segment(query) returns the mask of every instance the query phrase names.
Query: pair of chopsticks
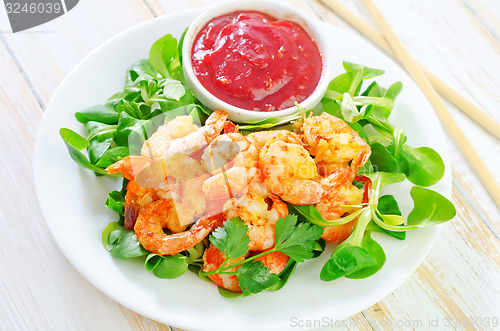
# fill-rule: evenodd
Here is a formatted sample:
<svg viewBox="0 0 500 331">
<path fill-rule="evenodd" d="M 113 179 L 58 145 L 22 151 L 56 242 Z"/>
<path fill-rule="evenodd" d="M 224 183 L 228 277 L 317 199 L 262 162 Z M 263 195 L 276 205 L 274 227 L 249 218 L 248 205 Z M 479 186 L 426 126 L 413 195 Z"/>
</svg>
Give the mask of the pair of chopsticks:
<svg viewBox="0 0 500 331">
<path fill-rule="evenodd" d="M 400 60 L 409 74 L 418 85 L 433 107 L 441 122 L 458 146 L 497 205 L 500 206 L 500 190 L 492 175 L 454 120 L 452 116 L 437 93 L 436 90 L 496 137 L 500 139 L 500 125 L 425 68 L 414 61 L 384 17 L 372 0 L 361 0 L 383 33 L 382 35 L 368 23 L 340 3 L 336 0 L 320 0 L 328 7 L 370 39 L 389 54 Z"/>
<path fill-rule="evenodd" d="M 460 94 L 454 90 L 439 78 L 420 64 L 420 68 L 434 88 L 443 96 L 469 116 L 495 137 L 500 139 L 500 125 L 493 120 L 481 110 L 479 109 Z M 371 40 L 386 52 L 396 58 L 397 56 L 393 50 L 392 46 L 387 41 L 385 37 L 381 34 L 367 22 L 343 5 L 337 0 L 320 0 L 327 6 L 345 20 Z M 378 16 L 383 19 L 382 15 Z M 384 23 L 388 26 L 387 22 Z"/>
</svg>

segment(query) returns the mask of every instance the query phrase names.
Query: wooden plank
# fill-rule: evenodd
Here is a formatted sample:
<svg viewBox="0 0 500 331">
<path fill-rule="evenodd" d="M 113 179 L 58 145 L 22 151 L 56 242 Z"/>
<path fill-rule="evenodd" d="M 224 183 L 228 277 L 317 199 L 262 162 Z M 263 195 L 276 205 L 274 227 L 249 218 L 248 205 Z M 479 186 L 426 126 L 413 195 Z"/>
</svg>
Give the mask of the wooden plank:
<svg viewBox="0 0 500 331">
<path fill-rule="evenodd" d="M 189 9 L 214 6 L 228 1 L 226 0 L 199 0 L 177 1 L 149 0 L 144 0 L 149 6 L 152 10 L 156 16 L 163 15 Z M 302 11 L 304 15 L 314 15 L 313 10 L 307 4 L 307 0 L 285 0 L 281 1 L 287 3 L 294 8 L 298 8 Z"/>
<path fill-rule="evenodd" d="M 490 307 L 499 307 L 498 301 L 494 301 L 496 292 L 483 295 L 482 284 L 478 284 L 478 274 L 489 276 L 489 285 L 494 285 L 498 283 L 498 253 L 498 239 L 492 231 L 498 231 L 500 217 L 498 209 L 488 196 L 451 140 L 450 144 L 450 155 L 453 168 L 454 182 L 459 182 L 464 193 L 468 193 L 467 200 L 460 194 L 454 193 L 462 198 L 453 200 L 459 213 L 456 219 L 471 226 L 466 232 L 480 233 L 479 237 L 465 239 L 461 237 L 462 229 L 454 229 L 454 238 L 438 242 L 425 262 L 412 277 L 390 296 L 364 312 L 373 329 L 382 329 L 379 324 L 385 322 L 406 322 L 416 327 L 420 323 L 433 323 L 436 318 L 440 319 L 440 326 L 444 327 L 444 322 L 460 322 L 451 312 L 463 317 L 487 317 L 496 311 Z M 493 155 L 498 151 L 497 141 L 483 132 L 451 107 L 454 115 L 469 134 L 479 151 L 490 164 L 490 169 L 496 169 L 498 162 Z M 441 284 L 431 283 L 437 275 L 441 276 L 443 269 L 452 274 L 454 279 L 448 281 L 451 285 L 443 291 Z M 459 281 L 464 271 L 467 275 L 466 279 L 474 285 L 466 286 L 467 292 L 457 293 L 462 288 L 456 288 L 451 284 L 462 284 L 467 281 Z M 325 17 L 338 25 L 339 18 L 314 1 Z M 470 240 L 475 247 L 460 246 L 460 251 L 454 255 L 441 253 L 454 250 L 457 241 L 461 244 Z M 350 8 L 365 16 L 364 8 L 357 6 L 357 2 L 347 1 Z M 423 43 L 418 46 L 413 46 L 419 60 L 426 47 Z M 393 1 L 385 7 L 387 15 L 396 15 L 398 11 L 391 8 Z M 431 25 L 437 18 L 425 20 L 430 25 L 427 29 L 439 32 L 439 28 Z M 440 13 L 430 6 L 427 13 L 428 18 Z M 472 257 L 474 251 L 484 246 L 488 247 L 481 250 L 481 255 Z M 408 43 L 416 43 L 415 39 L 407 39 L 405 34 L 401 34 Z M 474 225 L 470 225 L 471 212 L 475 216 Z M 482 305 L 484 299 L 490 300 L 491 306 Z M 476 260 L 475 270 L 470 270 L 469 263 L 473 264 Z M 438 52 L 429 52 L 434 56 L 440 57 Z M 491 275 L 488 268 L 494 269 Z M 429 325 L 424 324 L 423 328 L 429 328 Z M 474 84 L 467 80 L 466 84 Z M 499 83 L 494 84 L 498 89 Z M 463 261 L 470 258 L 472 261 Z M 460 303 L 456 306 L 455 301 Z"/>
<path fill-rule="evenodd" d="M 169 331 L 173 329 L 179 331 L 183 331 L 183 329 L 169 327 L 168 325 L 155 321 L 143 316 L 128 309 L 122 306 L 121 307 L 123 312 L 125 316 L 126 320 L 130 326 L 131 329 L 135 331 Z"/>
<path fill-rule="evenodd" d="M 500 206 L 500 190 L 497 183 L 493 179 L 493 172 L 488 169 L 469 140 L 465 136 L 464 131 L 459 127 L 443 101 L 432 86 L 419 67 L 396 34 L 394 29 L 389 24 L 379 7 L 371 0 L 363 0 L 363 4 L 367 7 L 377 24 L 383 32 L 389 43 L 411 77 L 426 97 L 434 110 L 444 128 L 461 150 L 477 176 L 479 177 L 483 185 L 488 191 L 491 198 Z"/>
<path fill-rule="evenodd" d="M 4 45 L 0 43 L 0 115 L 0 140 L 4 143 L 0 144 L 0 181 L 3 185 L 0 195 L 0 226 L 3 230 L 0 242 L 0 328 L 7 330 L 28 330 L 71 329 L 77 327 L 82 329 L 97 330 L 113 329 L 133 330 L 127 321 L 127 314 L 122 311 L 120 306 L 105 296 L 84 279 L 65 259 L 54 242 L 42 217 L 36 199 L 33 185 L 32 164 L 32 155 L 35 137 L 42 113 L 41 109 Z"/>
<path fill-rule="evenodd" d="M 186 10 L 214 5 L 221 2 L 221 0 L 215 0 L 211 1 L 203 0 L 197 0 L 175 1 L 153 0 L 143 0 L 151 9 L 155 16 L 165 15 L 177 12 Z"/>
<path fill-rule="evenodd" d="M 450 153 L 449 153 L 452 166 L 453 180 L 454 186 L 466 200 L 469 207 L 479 216 L 482 221 L 500 242 L 500 210 L 491 199 L 488 195 L 486 191 L 482 186 L 455 145 L 451 142 L 448 143 Z M 491 141 L 492 151 L 493 153 L 498 147 Z"/>
<path fill-rule="evenodd" d="M 424 67 L 419 63 L 417 63 L 422 72 L 440 95 L 456 107 L 469 116 L 469 118 L 480 124 L 481 126 L 498 139 L 500 139 L 500 124 L 498 124 L 488 115 L 459 93 L 454 90 L 445 82 Z M 345 6 L 338 0 L 322 0 L 321 2 L 332 11 L 354 27 L 357 31 L 361 33 L 373 43 L 383 50 L 386 54 L 397 60 L 397 57 L 385 38 L 380 32 L 369 23 Z M 316 8 L 315 12 L 324 20 L 326 19 L 319 9 L 315 6 L 313 1 L 309 1 L 311 7 Z"/>
<path fill-rule="evenodd" d="M 38 208 L 32 185 L 31 155 L 36 132 L 41 116 L 40 104 L 45 105 L 61 81 L 74 66 L 100 43 L 127 28 L 152 17 L 147 7 L 137 1 L 86 1 L 78 5 L 75 10 L 55 21 L 24 33 L 14 34 L 4 33 L 1 40 L 7 44 L 8 50 L 0 42 L 0 77 L 10 77 L 0 80 L 0 110 L 3 120 L 0 124 L 2 141 L 10 142 L 0 146 L 0 161 L 4 169 L 1 176 L 2 182 L 11 184 L 0 195 L 0 223 L 3 227 L 12 229 L 11 236 L 0 241 L 0 250 L 3 254 L 0 266 L 0 324 L 7 329 L 71 329 L 77 326 L 82 329 L 103 330 L 109 329 L 132 330 L 168 330 L 168 326 L 148 319 L 121 306 L 102 294 L 84 279 L 63 257 L 48 231 Z M 0 29 L 7 30 L 6 21 L 2 20 Z M 14 59 L 9 56 L 15 54 Z"/>
<path fill-rule="evenodd" d="M 472 1 L 468 0 L 461 0 L 463 7 L 472 17 L 476 22 L 481 33 L 488 34 L 483 37 L 489 40 L 492 44 L 496 44 L 496 47 L 500 47 L 500 8 L 495 0 L 488 0 L 484 1 L 480 0 L 476 0 Z"/>
<path fill-rule="evenodd" d="M 9 77 L 9 81 L 0 80 L 0 114 L 5 120 L 0 125 L 2 141 L 9 141 L 8 145 L 0 145 L 0 158 L 4 171 L 0 178 L 9 185 L 0 196 L 0 224 L 12 230 L 12 237 L 0 243 L 1 258 L 0 273 L 0 320 L 6 329 L 64 329 L 77 327 L 100 330 L 110 329 L 169 330 L 166 326 L 143 317 L 109 300 L 84 280 L 66 261 L 55 246 L 41 218 L 31 186 L 31 153 L 35 133 L 40 117 L 40 107 L 4 48 L 0 50 L 0 77 Z M 452 159 L 455 181 L 459 180 L 465 191 L 471 193 L 469 198 L 476 204 L 474 208 L 455 191 L 453 200 L 459 211 L 460 226 L 452 226 L 452 235 L 446 234 L 431 252 L 427 260 L 414 276 L 385 300 L 344 322 L 344 329 L 383 329 L 377 326 L 377 318 L 409 320 L 441 317 L 441 321 L 452 312 L 486 317 L 499 304 L 492 295 L 498 294 L 498 270 L 491 265 L 499 261 L 489 255 L 498 254 L 498 248 L 478 218 L 488 217 L 498 225 L 498 210 L 494 204 L 487 203 L 484 192 L 456 150 L 452 147 Z M 86 0 L 93 5 L 86 6 L 80 17 L 88 18 L 88 24 L 81 19 L 61 35 L 64 39 L 58 42 L 59 34 L 43 33 L 51 27 L 36 29 L 43 35 L 42 42 L 35 41 L 39 35 L 25 36 L 16 41 L 18 34 L 5 37 L 13 54 L 20 55 L 19 63 L 44 105 L 59 82 L 80 58 L 103 40 L 130 25 L 141 21 L 141 17 L 152 17 L 147 8 L 133 1 L 117 1 L 101 2 Z M 171 5 L 178 6 L 178 10 L 190 8 L 209 1 L 147 1 L 157 15 L 172 12 Z M 497 153 L 497 143 L 482 136 L 480 131 L 471 126 L 471 133 L 486 159 Z M 428 36 L 410 35 L 406 42 L 417 42 L 422 50 L 427 45 L 421 41 Z M 427 5 L 424 1 L 417 10 L 432 12 L 432 7 L 421 9 Z M 436 56 L 436 51 L 427 53 L 420 50 L 424 57 Z M 89 37 L 82 36 L 86 26 L 90 29 Z M 465 89 L 475 82 L 464 79 Z M 36 271 L 37 277 L 27 272 L 29 266 Z M 50 54 L 47 47 L 56 53 L 64 49 L 65 54 Z M 73 24 L 68 13 L 66 20 L 67 27 Z M 488 95 L 482 94 L 486 103 L 491 102 Z M 434 283 L 435 278 L 451 284 Z M 44 288 L 34 288 L 35 284 L 45 284 Z M 439 55 L 439 61 L 447 61 L 446 57 Z M 346 27 L 337 18 L 335 24 Z M 97 35 L 104 36 L 102 40 L 93 39 Z M 487 59 L 484 64 L 474 64 L 487 67 L 489 63 Z M 499 89 L 495 82 L 489 89 Z M 65 46 L 65 40 L 76 38 Z M 41 53 L 40 60 L 32 55 Z M 21 243 L 15 237 L 27 239 Z M 128 8 L 139 8 L 127 13 Z M 471 237 L 463 233 L 478 234 Z M 438 28 L 431 24 L 429 30 Z M 349 1 L 355 7 L 358 2 Z M 131 22 L 123 22 L 127 18 L 131 18 Z M 14 141 L 9 137 L 16 137 L 19 141 Z M 17 157 L 6 158 L 6 154 Z M 436 20 L 439 16 L 429 16 Z M 456 73 L 460 78 L 464 73 Z M 492 168 L 498 165 L 493 161 Z"/>
<path fill-rule="evenodd" d="M 375 320 L 402 321 L 406 323 L 422 323 L 423 328 L 430 328 L 429 323 L 439 323 L 435 327 L 442 329 L 451 324 L 457 324 L 455 329 L 481 330 L 490 328 L 479 325 L 480 321 L 484 323 L 486 318 L 500 317 L 498 310 L 500 303 L 500 244 L 458 191 L 454 190 L 452 200 L 457 208 L 458 214 L 443 230 L 440 237 L 424 262 L 413 276 L 391 295 L 376 305 L 368 309 L 369 316 Z M 473 319 L 476 323 L 468 323 L 469 318 Z"/>
<path fill-rule="evenodd" d="M 27 77 L 28 81 L 36 92 L 41 104 L 46 105 L 55 90 L 70 71 L 87 55 L 106 40 L 132 26 L 152 18 L 152 14 L 148 8 L 142 1 L 130 0 L 109 0 L 105 1 L 93 0 L 82 1 L 71 11 L 57 19 L 24 32 L 14 34 L 8 33 L 3 35 L 7 44 L 12 51 Z"/>
<path fill-rule="evenodd" d="M 424 2 L 417 7 L 407 7 L 410 5 L 394 1 L 394 4 L 388 3 L 384 5 L 384 11 L 405 44 L 411 50 L 414 57 L 427 66 L 431 64 L 424 61 L 431 53 L 433 61 L 460 63 L 459 56 L 467 56 L 468 53 L 456 55 L 442 54 L 439 50 L 448 33 L 454 33 L 448 28 L 443 30 L 439 24 L 440 20 L 439 16 L 442 11 L 434 5 Z M 486 165 L 490 172 L 495 173 L 500 165 L 500 145 L 498 141 L 450 104 L 446 103 L 447 107 L 458 124 L 467 135 L 482 160 L 485 160 Z M 463 157 L 459 155 L 460 151 L 453 146 L 454 142 L 450 141 L 451 155 L 452 163 L 460 169 L 460 174 L 468 183 L 467 187 L 472 189 L 474 193 L 470 196 L 477 201 L 472 205 L 477 205 L 486 210 L 486 215 L 493 215 L 494 220 L 498 220 L 499 210 L 491 198 L 484 194 L 484 190 L 471 171 Z M 419 22 L 415 23 L 411 20 L 394 19 L 399 12 L 410 11 L 420 17 L 422 21 L 426 19 L 425 35 L 416 33 L 410 28 L 416 29 L 418 33 L 420 28 Z M 488 70 L 489 66 L 499 66 L 498 62 L 492 57 L 479 60 L 469 60 L 476 66 L 484 66 L 482 70 Z M 431 68 L 442 77 L 446 77 L 447 84 L 451 82 L 453 88 L 457 88 L 456 81 L 443 66 Z M 371 20 L 366 11 L 355 2 L 349 1 L 344 3 L 353 11 L 367 20 Z M 328 21 L 338 22 L 340 19 L 319 2 L 315 0 L 315 4 L 324 14 Z M 455 8 L 450 5 L 447 9 L 447 15 L 457 17 L 456 21 L 459 21 L 463 14 L 460 7 Z M 459 71 L 452 73 L 462 76 L 471 70 L 476 70 L 464 65 Z M 475 81 L 464 79 L 462 84 L 468 89 L 474 87 Z M 496 77 L 491 83 L 491 89 L 500 88 L 500 78 Z M 486 43 L 476 47 L 485 47 L 494 53 L 490 44 Z M 500 221 L 493 221 L 493 225 L 500 231 Z M 424 51 L 428 47 L 435 47 L 435 51 Z M 475 30 L 474 26 L 471 25 L 463 29 Z M 462 25 L 474 23 L 468 19 Z M 464 92 L 474 103 L 473 97 Z M 473 36 L 480 39 L 482 35 L 478 34 Z M 400 30 L 411 30 L 404 34 Z M 463 87 L 459 87 L 459 91 L 464 91 Z M 423 10 L 425 14 L 418 13 Z M 496 178 L 491 179 L 498 182 Z M 427 45 L 432 42 L 432 46 Z"/>
<path fill-rule="evenodd" d="M 500 106 L 500 96 L 495 92 L 500 83 L 500 77 L 491 73 L 500 71 L 500 49 L 492 45 L 476 27 L 476 22 L 465 10 L 454 2 L 425 0 L 418 3 L 402 1 L 386 0 L 379 0 L 378 5 L 385 10 L 389 23 L 393 26 L 411 54 L 415 54 L 419 61 L 449 83 L 452 87 L 468 96 L 472 99 L 493 118 L 500 122 L 500 114 L 496 111 Z M 411 13 L 411 15 L 405 15 L 400 13 Z"/>
</svg>

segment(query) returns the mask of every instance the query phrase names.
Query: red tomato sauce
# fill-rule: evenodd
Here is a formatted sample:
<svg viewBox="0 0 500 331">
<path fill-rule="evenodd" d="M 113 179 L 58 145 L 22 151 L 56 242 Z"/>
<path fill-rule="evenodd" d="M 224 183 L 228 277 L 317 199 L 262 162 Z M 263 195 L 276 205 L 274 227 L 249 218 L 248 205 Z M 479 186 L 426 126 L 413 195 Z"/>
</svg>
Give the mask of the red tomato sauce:
<svg viewBox="0 0 500 331">
<path fill-rule="evenodd" d="M 322 74 L 322 57 L 314 40 L 296 23 L 284 20 L 279 20 L 267 14 L 251 11 L 238 11 L 215 18 L 208 22 L 198 34 L 192 48 L 192 65 L 197 78 L 208 91 L 218 98 L 232 105 L 245 109 L 256 111 L 272 111 L 285 109 L 303 101 L 312 94 Z"/>
</svg>

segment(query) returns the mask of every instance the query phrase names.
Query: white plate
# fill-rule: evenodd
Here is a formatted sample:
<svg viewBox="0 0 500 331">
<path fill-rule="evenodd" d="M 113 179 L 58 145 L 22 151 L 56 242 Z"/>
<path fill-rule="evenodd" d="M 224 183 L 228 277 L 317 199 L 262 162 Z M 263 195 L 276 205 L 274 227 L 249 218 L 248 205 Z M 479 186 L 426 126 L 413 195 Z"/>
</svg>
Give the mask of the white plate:
<svg viewBox="0 0 500 331">
<path fill-rule="evenodd" d="M 299 320 L 328 319 L 344 319 L 374 304 L 393 291 L 410 276 L 428 253 L 438 234 L 439 226 L 408 233 L 407 240 L 402 242 L 381 235 L 375 237 L 382 245 L 387 255 L 387 262 L 380 272 L 370 278 L 361 280 L 340 279 L 330 282 L 319 281 L 319 272 L 331 252 L 331 248 L 318 259 L 301 264 L 285 288 L 276 292 L 268 291 L 242 299 L 227 299 L 219 295 L 215 285 L 201 280 L 190 272 L 177 279 L 167 280 L 160 279 L 144 269 L 142 260 L 115 260 L 101 245 L 101 231 L 111 221 L 116 220 L 116 214 L 103 206 L 108 192 L 121 186 L 116 179 L 101 177 L 81 168 L 71 160 L 58 132 L 63 126 L 82 133 L 82 126 L 74 118 L 75 112 L 92 105 L 102 103 L 115 92 L 122 89 L 126 69 L 136 60 L 147 57 L 151 44 L 167 32 L 179 37 L 184 29 L 201 11 L 197 10 L 157 18 L 128 30 L 107 42 L 92 53 L 71 72 L 54 95 L 45 112 L 35 146 L 34 165 L 36 192 L 45 219 L 59 247 L 76 269 L 94 285 L 114 300 L 139 313 L 155 320 L 182 328 L 227 330 L 242 329 L 280 329 L 292 326 Z M 439 152 L 445 161 L 447 171 L 442 181 L 432 188 L 449 197 L 451 192 L 451 175 L 443 132 L 433 111 L 421 92 L 407 75 L 397 65 L 378 50 L 360 38 L 318 21 L 319 27 L 331 35 L 331 42 L 337 45 L 337 73 L 342 72 L 341 59 L 387 70 L 386 74 L 377 80 L 384 86 L 398 80 L 403 82 L 403 91 L 398 99 L 391 120 L 404 129 L 412 146 L 430 146 Z M 397 194 L 403 211 L 407 214 L 412 206 L 407 185 L 402 184 L 390 192 Z"/>
</svg>

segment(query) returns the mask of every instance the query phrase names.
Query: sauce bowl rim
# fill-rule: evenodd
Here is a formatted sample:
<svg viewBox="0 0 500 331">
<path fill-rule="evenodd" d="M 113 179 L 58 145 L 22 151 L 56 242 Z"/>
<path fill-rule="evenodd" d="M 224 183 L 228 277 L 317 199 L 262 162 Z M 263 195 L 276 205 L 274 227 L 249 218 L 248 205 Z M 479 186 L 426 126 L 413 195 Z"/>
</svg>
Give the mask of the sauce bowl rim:
<svg viewBox="0 0 500 331">
<path fill-rule="evenodd" d="M 303 15 L 289 5 L 273 1 L 256 0 L 246 1 L 237 0 L 210 7 L 196 18 L 186 31 L 182 47 L 183 69 L 187 85 L 202 104 L 214 110 L 225 110 L 229 115 L 229 119 L 242 123 L 263 120 L 272 117 L 282 117 L 294 114 L 298 111 L 296 106 L 274 111 L 255 111 L 241 108 L 230 104 L 216 97 L 203 86 L 196 76 L 191 63 L 192 46 L 198 34 L 211 19 L 240 10 L 261 12 L 272 16 L 278 19 L 287 20 L 294 22 L 301 26 L 316 43 L 318 47 L 322 61 L 322 71 L 321 76 L 313 92 L 298 105 L 303 108 L 311 109 L 319 103 L 324 94 L 333 75 L 333 67 L 330 47 L 326 41 L 326 37 L 316 25 L 317 23 Z"/>
</svg>

